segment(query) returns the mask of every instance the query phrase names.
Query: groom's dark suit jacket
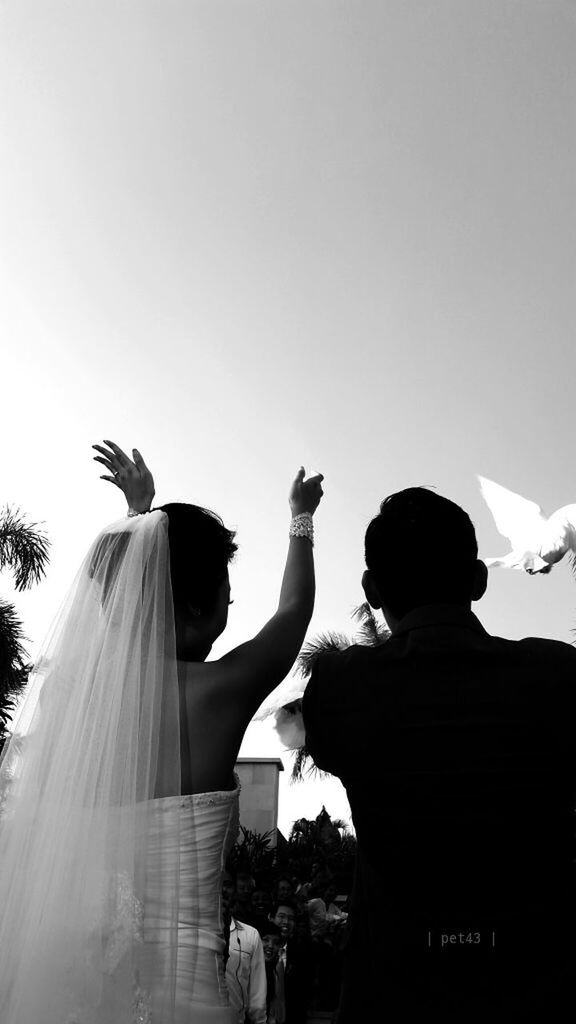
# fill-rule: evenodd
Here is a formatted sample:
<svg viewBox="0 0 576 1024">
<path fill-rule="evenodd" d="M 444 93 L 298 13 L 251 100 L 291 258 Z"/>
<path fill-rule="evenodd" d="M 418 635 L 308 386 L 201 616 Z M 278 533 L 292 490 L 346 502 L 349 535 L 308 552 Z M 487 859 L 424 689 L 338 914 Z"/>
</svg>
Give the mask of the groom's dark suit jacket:
<svg viewBox="0 0 576 1024">
<path fill-rule="evenodd" d="M 386 1009 L 388 988 L 413 990 L 421 978 L 448 971 L 448 988 L 453 983 L 452 965 L 457 964 L 459 977 L 503 960 L 508 977 L 513 959 L 535 974 L 552 949 L 555 958 L 571 943 L 576 772 L 576 649 L 561 642 L 531 638 L 516 642 L 489 635 L 469 610 L 441 604 L 416 610 L 402 620 L 391 639 L 378 648 L 357 646 L 319 658 L 302 701 L 307 745 L 317 765 L 342 779 L 347 792 L 359 843 L 350 923 L 348 961 L 341 1021 L 358 1020 L 360 992 L 366 1016 Z M 422 1007 L 432 998 L 423 980 Z M 377 1001 L 371 1004 L 367 984 Z"/>
</svg>

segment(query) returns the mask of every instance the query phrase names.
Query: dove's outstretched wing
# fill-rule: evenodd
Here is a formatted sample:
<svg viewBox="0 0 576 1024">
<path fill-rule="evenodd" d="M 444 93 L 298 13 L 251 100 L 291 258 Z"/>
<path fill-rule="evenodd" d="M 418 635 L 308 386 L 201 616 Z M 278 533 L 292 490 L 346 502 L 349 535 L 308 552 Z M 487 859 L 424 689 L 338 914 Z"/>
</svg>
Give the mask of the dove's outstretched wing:
<svg viewBox="0 0 576 1024">
<path fill-rule="evenodd" d="M 539 552 L 541 544 L 543 530 L 547 521 L 539 505 L 482 476 L 478 476 L 482 494 L 493 516 L 497 529 L 502 535 L 510 540 L 514 552 Z"/>
<path fill-rule="evenodd" d="M 548 518 L 543 534 L 541 553 L 548 563 L 553 564 L 561 560 L 568 551 L 576 554 L 576 504 L 570 504 L 559 509 Z"/>
</svg>

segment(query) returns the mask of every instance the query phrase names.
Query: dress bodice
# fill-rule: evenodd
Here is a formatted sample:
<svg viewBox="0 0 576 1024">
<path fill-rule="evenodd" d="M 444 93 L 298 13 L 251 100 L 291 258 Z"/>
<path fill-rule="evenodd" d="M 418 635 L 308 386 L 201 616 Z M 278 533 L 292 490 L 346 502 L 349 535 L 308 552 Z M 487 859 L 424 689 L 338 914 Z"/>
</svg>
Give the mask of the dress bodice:
<svg viewBox="0 0 576 1024">
<path fill-rule="evenodd" d="M 236 779 L 236 787 L 230 790 L 155 799 L 149 821 L 148 851 L 149 865 L 148 878 L 155 881 L 163 889 L 176 881 L 158 874 L 162 852 L 177 842 L 180 850 L 179 866 L 180 908 L 180 920 L 199 929 L 215 932 L 220 930 L 221 891 L 221 873 L 226 858 L 236 839 L 239 820 L 239 785 Z"/>
<path fill-rule="evenodd" d="M 208 1021 L 227 1022 L 230 1014 L 224 973 L 223 956 L 225 945 L 222 921 L 221 892 L 221 876 L 226 858 L 236 840 L 239 822 L 239 781 L 235 776 L 235 789 L 206 793 L 162 798 L 152 801 L 148 817 L 146 844 L 146 882 L 144 904 L 144 951 L 154 964 L 153 973 L 162 985 L 164 952 L 169 949 L 177 915 L 177 990 L 182 1022 Z M 165 970 L 170 971 L 169 958 L 166 954 Z"/>
</svg>

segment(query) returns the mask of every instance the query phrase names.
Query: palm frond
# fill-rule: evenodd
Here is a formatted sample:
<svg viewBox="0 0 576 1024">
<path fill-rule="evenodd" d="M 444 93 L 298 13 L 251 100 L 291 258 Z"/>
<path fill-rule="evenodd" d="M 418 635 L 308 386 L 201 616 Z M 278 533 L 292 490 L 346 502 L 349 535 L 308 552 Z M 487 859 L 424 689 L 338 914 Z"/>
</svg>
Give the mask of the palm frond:
<svg viewBox="0 0 576 1024">
<path fill-rule="evenodd" d="M 332 819 L 332 825 L 338 829 L 343 831 L 346 835 L 349 831 L 349 827 L 347 823 L 342 819 Z"/>
<path fill-rule="evenodd" d="M 0 750 L 8 735 L 9 724 L 16 710 L 21 693 L 28 680 L 32 665 L 26 662 L 26 652 L 22 642 L 25 638 L 22 629 L 22 625 L 13 606 L 7 602 L 0 600 Z"/>
<path fill-rule="evenodd" d="M 228 866 L 233 867 L 237 870 L 247 870 L 254 875 L 271 866 L 275 856 L 275 850 L 272 845 L 275 829 L 260 833 L 240 825 L 241 837 L 238 838 L 227 859 Z"/>
<path fill-rule="evenodd" d="M 26 652 L 23 642 L 27 639 L 24 635 L 22 624 L 13 605 L 0 599 L 0 702 L 7 695 L 19 693 L 26 683 L 31 665 L 26 664 Z"/>
<path fill-rule="evenodd" d="M 358 639 L 361 644 L 368 646 L 379 646 L 388 640 L 390 636 L 390 632 L 384 623 L 379 623 L 376 618 L 372 609 L 368 602 L 364 602 L 353 610 L 352 617 L 360 624 L 357 634 Z"/>
<path fill-rule="evenodd" d="M 355 642 L 342 632 L 329 630 L 318 634 L 303 645 L 295 665 L 296 671 L 306 679 L 310 676 L 319 657 L 327 653 L 344 651 Z M 359 642 L 368 646 L 378 646 L 388 640 L 390 633 L 385 625 L 378 623 L 369 604 L 365 602 L 353 610 L 353 617 L 361 624 L 357 634 Z M 307 777 L 314 775 L 320 778 L 330 778 L 329 773 L 323 771 L 316 766 L 308 749 L 304 745 L 297 749 L 290 778 L 291 783 L 302 782 Z M 283 710 L 294 714 L 301 709 L 301 699 L 286 705 Z"/>
<path fill-rule="evenodd" d="M 314 839 L 317 835 L 318 830 L 316 821 L 312 819 L 300 818 L 293 822 L 289 835 L 289 842 L 297 843 Z"/>
<path fill-rule="evenodd" d="M 305 777 L 315 777 L 321 779 L 325 779 L 330 777 L 330 773 L 324 771 L 318 768 L 314 762 L 311 755 L 305 746 L 303 746 L 297 749 L 290 778 L 290 783 L 295 783 L 304 781 Z"/>
<path fill-rule="evenodd" d="M 326 631 L 307 641 L 303 646 L 297 659 L 295 667 L 297 672 L 304 677 L 309 677 L 320 655 L 336 651 L 342 651 L 351 646 L 352 640 L 346 635 L 337 631 Z"/>
<path fill-rule="evenodd" d="M 0 706 L 0 739 L 5 739 L 9 733 L 9 726 L 18 704 L 18 701 L 16 697 L 8 697 L 3 699 L 2 703 Z"/>
<path fill-rule="evenodd" d="M 0 514 L 0 571 L 7 569 L 13 570 L 16 590 L 21 591 L 39 582 L 45 574 L 49 556 L 50 541 L 36 523 L 27 524 L 19 509 L 6 506 Z"/>
</svg>

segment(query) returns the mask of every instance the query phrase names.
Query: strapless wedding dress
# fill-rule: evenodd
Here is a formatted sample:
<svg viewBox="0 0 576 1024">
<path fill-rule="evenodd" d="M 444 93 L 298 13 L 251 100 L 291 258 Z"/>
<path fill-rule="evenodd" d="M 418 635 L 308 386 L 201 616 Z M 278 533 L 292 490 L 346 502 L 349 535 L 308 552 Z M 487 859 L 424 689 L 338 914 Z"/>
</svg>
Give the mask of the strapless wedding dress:
<svg viewBox="0 0 576 1024">
<path fill-rule="evenodd" d="M 144 977 L 152 977 L 160 988 L 165 985 L 170 967 L 168 954 L 169 936 L 174 925 L 171 919 L 175 887 L 178 893 L 177 947 L 174 1024 L 237 1024 L 237 1013 L 230 1007 L 225 980 L 223 955 L 225 947 L 221 916 L 221 875 L 226 858 L 236 839 L 239 825 L 239 782 L 236 776 L 233 790 L 158 799 L 153 801 L 148 819 L 146 849 L 147 878 L 143 906 L 141 959 Z M 139 988 L 133 1016 L 135 1024 L 163 1024 L 154 1014 L 154 991 Z M 173 878 L 174 869 L 166 870 L 166 858 L 171 865 L 174 861 L 169 852 L 175 842 L 180 846 L 179 877 Z"/>
</svg>

